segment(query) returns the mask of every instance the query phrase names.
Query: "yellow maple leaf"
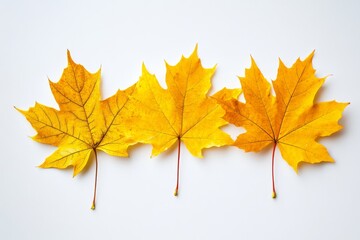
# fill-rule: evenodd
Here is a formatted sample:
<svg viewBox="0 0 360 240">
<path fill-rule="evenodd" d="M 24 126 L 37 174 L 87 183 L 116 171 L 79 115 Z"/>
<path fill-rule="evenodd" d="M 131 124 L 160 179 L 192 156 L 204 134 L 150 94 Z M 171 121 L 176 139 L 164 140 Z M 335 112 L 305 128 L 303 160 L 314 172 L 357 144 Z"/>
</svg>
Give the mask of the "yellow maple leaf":
<svg viewBox="0 0 360 240">
<path fill-rule="evenodd" d="M 202 149 L 207 148 L 232 144 L 232 139 L 224 132 L 218 129 L 227 123 L 222 118 L 225 112 L 214 98 L 206 96 L 211 86 L 211 78 L 215 71 L 215 67 L 209 69 L 203 68 L 197 54 L 197 46 L 189 58 L 182 57 L 179 63 L 175 66 L 171 66 L 166 63 L 166 82 L 168 89 L 163 89 L 159 84 L 155 76 L 149 73 L 143 64 L 142 73 L 129 102 L 129 107 L 134 110 L 127 119 L 131 122 L 131 127 L 128 132 L 131 138 L 138 142 L 152 144 L 153 148 L 152 153 L 153 157 L 164 151 L 176 143 L 178 144 L 177 182 L 174 195 L 178 195 L 179 175 L 180 153 L 181 140 L 193 156 L 202 157 Z M 231 96 L 236 97 L 240 94 L 237 89 Z"/>
<path fill-rule="evenodd" d="M 229 122 L 237 126 L 241 126 L 245 128 L 246 132 L 239 135 L 234 143 L 234 145 L 246 151 L 259 151 L 273 143 L 272 160 L 272 176 L 273 196 L 275 199 L 276 195 L 274 180 L 274 155 L 276 147 L 278 146 L 284 160 L 296 171 L 300 162 L 312 163 L 327 162 L 334 162 L 325 147 L 316 141 L 319 137 L 328 136 L 338 131 L 343 127 L 338 123 L 344 109 L 349 103 L 340 103 L 333 101 L 328 102 L 314 103 L 314 99 L 316 94 L 324 82 L 326 78 L 316 78 L 312 62 L 314 51 L 302 62 L 299 58 L 292 67 L 288 68 L 280 61 L 277 77 L 273 84 L 276 97 L 271 94 L 271 87 L 268 81 L 264 77 L 253 59 L 250 69 L 246 69 L 245 73 L 245 77 L 240 77 L 240 80 L 246 103 L 242 103 L 235 99 L 226 100 L 218 99 L 219 102 L 226 111 L 225 119 Z"/>
<path fill-rule="evenodd" d="M 125 137 L 122 131 L 123 117 L 129 98 L 133 91 L 133 86 L 123 91 L 119 90 L 116 94 L 106 100 L 100 101 L 101 97 L 100 90 L 100 70 L 95 73 L 89 73 L 82 65 L 74 63 L 68 50 L 67 54 L 68 60 L 68 66 L 64 70 L 60 80 L 56 83 L 49 81 L 51 90 L 57 103 L 58 103 L 60 110 L 45 106 L 38 103 L 27 111 L 18 109 L 26 118 L 37 132 L 33 139 L 38 142 L 53 145 L 59 148 L 39 166 L 43 168 L 56 168 L 63 169 L 73 165 L 74 169 L 74 176 L 81 172 L 87 164 L 91 154 L 95 155 L 96 168 L 94 194 L 92 209 L 95 209 L 95 204 L 97 180 L 98 161 L 97 156 L 97 150 L 101 150 L 111 155 L 124 157 L 128 155 L 127 148 L 136 142 Z"/>
</svg>

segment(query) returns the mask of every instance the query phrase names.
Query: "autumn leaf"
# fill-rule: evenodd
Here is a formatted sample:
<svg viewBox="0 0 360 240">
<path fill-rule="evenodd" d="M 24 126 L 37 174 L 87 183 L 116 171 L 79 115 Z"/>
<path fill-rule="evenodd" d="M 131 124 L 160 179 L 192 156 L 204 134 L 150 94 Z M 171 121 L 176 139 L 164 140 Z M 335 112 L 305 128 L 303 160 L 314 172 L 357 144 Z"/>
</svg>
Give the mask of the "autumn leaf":
<svg viewBox="0 0 360 240">
<path fill-rule="evenodd" d="M 224 118 L 229 122 L 239 127 L 244 127 L 246 132 L 238 136 L 234 145 L 246 151 L 259 152 L 272 143 L 273 146 L 272 155 L 272 175 L 273 197 L 276 197 L 274 178 L 274 156 L 276 147 L 278 146 L 284 160 L 297 172 L 299 163 L 303 162 L 308 163 L 333 162 L 334 161 L 324 146 L 316 141 L 320 137 L 328 136 L 338 131 L 343 127 L 338 123 L 344 109 L 349 103 L 340 103 L 335 101 L 314 103 L 314 99 L 326 78 L 317 78 L 312 63 L 314 51 L 302 62 L 299 58 L 292 67 L 288 68 L 280 61 L 277 77 L 273 84 L 276 97 L 271 94 L 271 87 L 269 83 L 264 77 L 253 59 L 250 69 L 246 69 L 244 77 L 239 77 L 246 102 L 242 103 L 235 99 L 226 100 L 218 98 L 219 102 L 226 111 Z"/>
<path fill-rule="evenodd" d="M 51 90 L 55 99 L 59 106 L 59 110 L 37 103 L 27 111 L 18 109 L 26 118 L 37 132 L 33 139 L 38 142 L 53 145 L 59 148 L 39 166 L 43 168 L 56 168 L 63 169 L 73 165 L 74 169 L 73 176 L 75 176 L 81 172 L 87 164 L 91 155 L 94 154 L 96 165 L 94 193 L 92 209 L 95 209 L 98 165 L 97 150 L 101 150 L 111 155 L 124 157 L 128 156 L 127 148 L 135 143 L 134 141 L 124 137 L 123 129 L 123 117 L 129 98 L 128 96 L 132 94 L 134 87 L 130 87 L 124 91 L 119 91 L 114 95 L 106 100 L 100 101 L 101 97 L 100 90 L 100 70 L 95 73 L 89 73 L 82 65 L 74 63 L 68 50 L 67 54 L 68 60 L 68 66 L 64 70 L 61 79 L 56 83 L 49 81 Z"/>
<path fill-rule="evenodd" d="M 182 140 L 191 154 L 197 157 L 202 157 L 202 149 L 217 146 L 232 144 L 232 139 L 225 133 L 218 128 L 226 124 L 226 121 L 222 118 L 225 112 L 214 98 L 206 96 L 211 86 L 211 79 L 215 71 L 215 67 L 209 69 L 203 68 L 197 54 L 197 46 L 189 58 L 182 57 L 179 63 L 175 66 L 171 66 L 166 63 L 166 81 L 167 89 L 162 88 L 154 75 L 150 74 L 144 66 L 142 68 L 142 74 L 131 97 L 129 104 L 130 108 L 135 110 L 128 119 L 132 124 L 129 133 L 131 138 L 138 142 L 152 144 L 152 156 L 155 156 L 166 150 L 177 143 L 178 152 L 177 171 L 177 181 L 174 195 L 177 196 L 179 183 L 180 148 Z M 239 93 L 238 90 L 233 93 L 232 97 L 236 97 Z"/>
</svg>

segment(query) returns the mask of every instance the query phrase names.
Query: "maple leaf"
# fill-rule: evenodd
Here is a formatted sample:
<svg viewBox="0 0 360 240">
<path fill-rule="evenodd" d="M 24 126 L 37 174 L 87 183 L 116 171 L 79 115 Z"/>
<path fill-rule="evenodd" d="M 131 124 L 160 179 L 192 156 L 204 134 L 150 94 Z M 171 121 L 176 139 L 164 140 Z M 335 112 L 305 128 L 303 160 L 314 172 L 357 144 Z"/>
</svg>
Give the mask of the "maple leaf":
<svg viewBox="0 0 360 240">
<path fill-rule="evenodd" d="M 314 103 L 314 97 L 324 82 L 326 78 L 316 78 L 312 62 L 314 51 L 303 61 L 298 59 L 291 68 L 288 68 L 280 61 L 277 77 L 273 84 L 276 97 L 271 94 L 271 87 L 269 83 L 264 77 L 253 59 L 250 68 L 245 70 L 245 77 L 239 77 L 246 102 L 245 104 L 235 99 L 226 100 L 218 98 L 219 102 L 226 111 L 224 118 L 230 123 L 245 128 L 246 132 L 239 135 L 234 143 L 234 145 L 246 151 L 260 151 L 269 145 L 273 143 L 272 158 L 272 178 L 273 198 L 276 197 L 274 178 L 274 156 L 277 145 L 284 160 L 297 172 L 299 163 L 303 162 L 310 163 L 330 162 L 334 161 L 325 147 L 316 141 L 319 137 L 329 136 L 343 128 L 338 123 L 344 109 L 349 103 L 340 103 L 335 101 Z"/>
<path fill-rule="evenodd" d="M 144 64 L 142 68 L 142 75 L 137 83 L 129 104 L 134 111 L 128 119 L 132 124 L 128 132 L 131 138 L 138 142 L 152 144 L 152 157 L 166 150 L 177 142 L 178 150 L 177 173 L 177 181 L 174 195 L 177 196 L 179 183 L 180 149 L 182 140 L 191 154 L 197 157 L 202 157 L 202 149 L 207 148 L 232 144 L 232 139 L 224 132 L 218 128 L 228 123 L 222 118 L 225 112 L 214 98 L 206 96 L 211 86 L 211 78 L 215 71 L 215 67 L 209 69 L 203 68 L 197 54 L 197 45 L 194 51 L 189 58 L 182 57 L 179 63 L 175 66 L 171 66 L 166 63 L 166 82 L 168 89 L 163 89 L 158 82 L 155 76 L 149 73 Z M 232 97 L 238 96 L 239 92 L 238 90 L 233 93 Z M 223 90 L 224 94 L 227 90 Z"/>
<path fill-rule="evenodd" d="M 94 154 L 96 164 L 94 193 L 92 209 L 95 209 L 98 165 L 97 150 L 101 150 L 111 155 L 124 157 L 128 155 L 127 148 L 136 143 L 125 137 L 121 127 L 128 100 L 128 96 L 133 92 L 133 86 L 123 91 L 119 90 L 116 94 L 106 100 L 100 101 L 101 97 L 100 90 L 100 70 L 94 74 L 90 73 L 81 65 L 75 63 L 72 59 L 69 51 L 67 51 L 68 65 L 64 70 L 60 80 L 56 83 L 49 81 L 50 87 L 55 99 L 59 106 L 59 110 L 37 103 L 27 111 L 18 109 L 26 118 L 37 132 L 33 139 L 38 142 L 53 145 L 59 148 L 39 166 L 43 168 L 56 168 L 63 169 L 73 165 L 74 169 L 73 176 L 75 176 L 82 171 L 88 162 L 91 155 Z"/>
</svg>

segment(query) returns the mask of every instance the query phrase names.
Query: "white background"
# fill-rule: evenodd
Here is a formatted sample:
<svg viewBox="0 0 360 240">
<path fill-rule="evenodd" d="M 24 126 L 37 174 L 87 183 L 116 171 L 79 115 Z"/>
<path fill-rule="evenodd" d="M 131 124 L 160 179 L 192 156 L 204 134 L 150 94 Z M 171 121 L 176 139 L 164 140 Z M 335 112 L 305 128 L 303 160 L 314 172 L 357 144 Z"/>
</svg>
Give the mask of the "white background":
<svg viewBox="0 0 360 240">
<path fill-rule="evenodd" d="M 360 162 L 359 155 L 360 97 L 359 93 L 360 45 L 360 1 L 355 1 L 210 1 L 183 0 L 179 1 L 5 1 L 0 1 L 0 124 L 1 131 L 0 144 L 0 239 L 244 239 L 360 239 Z M 331 74 L 318 96 L 318 101 L 331 100 L 350 102 L 341 121 L 345 127 L 343 131 L 321 141 L 336 160 L 336 164 L 303 165 L 297 175 L 276 151 L 276 180 L 278 199 L 271 199 L 271 149 L 260 153 L 245 153 L 239 149 L 232 147 L 205 150 L 205 159 L 194 158 L 183 147 L 182 156 L 180 194 L 176 199 L 172 194 L 175 186 L 176 160 L 175 148 L 150 160 L 151 147 L 143 145 L 132 148 L 128 159 L 114 158 L 100 152 L 97 211 L 90 211 L 95 166 L 93 161 L 89 162 L 89 167 L 79 176 L 72 178 L 72 170 L 42 169 L 36 167 L 56 148 L 35 143 L 28 137 L 36 134 L 30 125 L 12 106 L 27 109 L 36 101 L 57 108 L 46 79 L 58 81 L 66 64 L 66 49 L 70 49 L 74 60 L 93 72 L 102 66 L 102 93 L 105 98 L 137 81 L 143 60 L 151 73 L 156 73 L 164 87 L 165 59 L 171 64 L 176 64 L 182 54 L 189 56 L 197 42 L 199 46 L 199 54 L 206 68 L 218 63 L 211 94 L 223 87 L 239 87 L 236 75 L 243 76 L 245 68 L 250 66 L 250 54 L 268 79 L 275 79 L 279 57 L 289 66 L 299 57 L 304 58 L 315 49 L 314 66 L 319 77 Z M 240 130 L 227 126 L 225 130 L 235 137 Z"/>
</svg>

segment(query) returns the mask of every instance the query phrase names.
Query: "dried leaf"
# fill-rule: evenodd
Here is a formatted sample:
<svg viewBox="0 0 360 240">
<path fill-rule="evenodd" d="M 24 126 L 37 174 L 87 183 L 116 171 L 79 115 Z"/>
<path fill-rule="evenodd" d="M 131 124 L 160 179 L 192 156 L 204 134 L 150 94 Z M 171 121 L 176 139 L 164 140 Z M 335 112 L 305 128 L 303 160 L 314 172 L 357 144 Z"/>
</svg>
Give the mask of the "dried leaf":
<svg viewBox="0 0 360 240">
<path fill-rule="evenodd" d="M 33 139 L 38 142 L 53 145 L 59 148 L 39 166 L 43 168 L 56 168 L 63 169 L 73 165 L 74 169 L 74 176 L 80 173 L 87 164 L 91 154 L 95 154 L 96 166 L 94 196 L 92 208 L 95 209 L 95 204 L 97 177 L 98 162 L 97 157 L 97 150 L 101 150 L 111 155 L 124 157 L 128 156 L 127 148 L 137 142 L 123 136 L 123 117 L 129 98 L 128 96 L 132 94 L 134 87 L 130 87 L 124 91 L 119 91 L 113 96 L 105 100 L 101 101 L 100 86 L 100 70 L 95 73 L 89 73 L 82 65 L 74 63 L 68 50 L 68 66 L 64 70 L 61 79 L 56 83 L 49 81 L 51 89 L 55 99 L 59 106 L 59 110 L 36 103 L 35 106 L 26 111 L 18 109 L 26 118 L 37 132 Z"/>
<path fill-rule="evenodd" d="M 166 82 L 168 89 L 163 89 L 159 84 L 155 76 L 149 73 L 143 64 L 142 75 L 137 83 L 129 104 L 130 108 L 135 110 L 128 119 L 132 124 L 129 137 L 138 142 L 152 144 L 153 148 L 152 155 L 155 156 L 171 147 L 176 143 L 178 144 L 178 158 L 177 183 L 174 195 L 178 194 L 179 169 L 180 155 L 180 142 L 183 141 L 187 149 L 196 157 L 202 157 L 202 149 L 207 148 L 232 144 L 232 139 L 224 132 L 218 128 L 225 125 L 226 121 L 222 118 L 225 112 L 217 103 L 216 99 L 206 96 L 211 86 L 210 80 L 215 71 L 215 67 L 209 69 L 203 68 L 197 54 L 197 46 L 192 54 L 189 58 L 182 57 L 179 63 L 175 66 L 171 66 L 166 63 Z M 238 90 L 231 97 L 237 97 L 239 93 Z"/>
<path fill-rule="evenodd" d="M 318 103 L 314 103 L 314 99 L 316 94 L 324 82 L 326 78 L 317 78 L 312 63 L 314 53 L 311 53 L 303 62 L 299 58 L 292 67 L 288 68 L 280 61 L 277 78 L 273 81 L 273 85 L 276 97 L 271 94 L 271 87 L 268 81 L 264 77 L 253 59 L 250 69 L 246 69 L 245 77 L 240 77 L 240 80 L 246 103 L 242 103 L 235 99 L 226 100 L 218 99 L 219 102 L 226 111 L 225 119 L 234 125 L 244 127 L 246 132 L 239 135 L 234 143 L 234 145 L 246 151 L 260 151 L 269 145 L 273 143 L 272 165 L 274 167 L 274 153 L 277 145 L 285 161 L 296 171 L 300 162 L 312 163 L 329 162 L 334 161 L 325 147 L 316 141 L 319 137 L 328 136 L 338 131 L 342 128 L 338 123 L 344 109 L 349 103 L 339 103 L 334 101 Z M 275 198 L 276 194 L 274 182 L 274 168 L 272 167 L 273 197 Z"/>
</svg>

